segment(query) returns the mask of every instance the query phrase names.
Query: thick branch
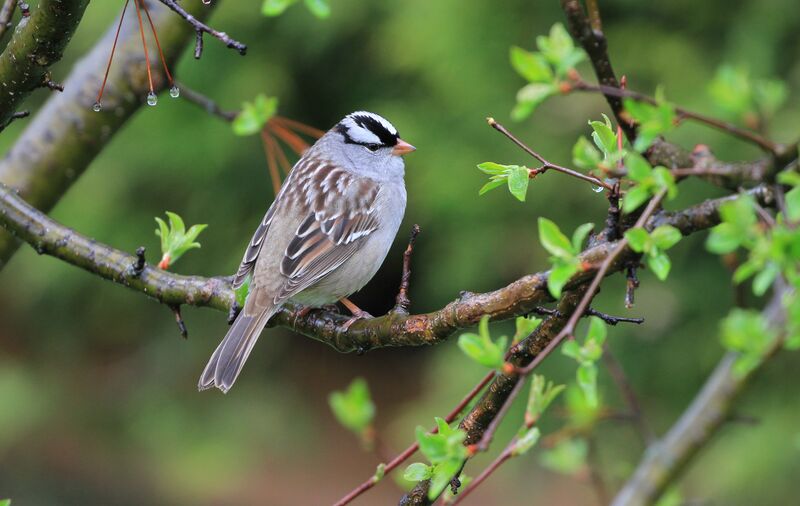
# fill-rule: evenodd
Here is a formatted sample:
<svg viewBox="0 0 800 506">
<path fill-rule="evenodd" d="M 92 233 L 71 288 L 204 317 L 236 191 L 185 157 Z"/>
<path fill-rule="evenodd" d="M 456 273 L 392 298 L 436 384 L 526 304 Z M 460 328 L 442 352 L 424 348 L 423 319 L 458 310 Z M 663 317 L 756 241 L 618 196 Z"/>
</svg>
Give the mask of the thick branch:
<svg viewBox="0 0 800 506">
<path fill-rule="evenodd" d="M 606 38 L 599 26 L 599 12 L 595 13 L 597 27 L 593 27 L 579 0 L 560 0 L 566 16 L 569 29 L 574 39 L 581 45 L 588 55 L 598 80 L 602 85 L 619 89 L 619 83 L 612 66 L 608 55 Z M 623 109 L 621 97 L 605 94 L 606 99 L 618 123 L 624 130 L 627 138 L 632 144 L 636 135 L 635 127 L 623 118 Z"/>
<path fill-rule="evenodd" d="M 551 300 L 547 287 L 547 271 L 523 277 L 498 290 L 481 294 L 466 293 L 440 310 L 425 314 L 410 315 L 394 312 L 378 318 L 359 321 L 345 329 L 346 316 L 322 310 L 314 310 L 303 316 L 299 316 L 299 308 L 285 307 L 270 323 L 286 327 L 327 344 L 342 352 L 365 351 L 372 348 L 392 346 L 417 346 L 435 344 L 445 339 L 457 330 L 474 326 L 486 314 L 493 320 L 501 320 L 531 313 L 538 305 Z M 145 264 L 139 276 L 133 276 L 131 266 L 141 264 L 136 256 L 97 242 L 51 219 L 28 204 L 10 188 L 0 184 L 0 224 L 41 253 L 54 256 L 102 277 L 125 285 L 167 304 L 205 306 L 228 312 L 234 299 L 230 286 L 225 279 L 176 275 Z M 661 212 L 653 216 L 648 225 L 672 224 L 686 234 L 711 227 L 719 222 L 718 209 L 721 204 L 737 197 L 733 196 L 708 201 L 678 212 Z M 616 242 L 598 244 L 584 251 L 579 257 L 586 265 L 599 266 L 616 246 Z M 590 281 L 596 273 L 596 266 L 575 275 L 565 287 L 571 290 Z M 765 185 L 749 190 L 764 206 L 773 205 L 772 190 Z M 608 274 L 623 270 L 632 252 L 626 251 L 609 266 Z"/>
<path fill-rule="evenodd" d="M 679 419 L 662 439 L 650 445 L 633 475 L 612 502 L 613 506 L 641 506 L 655 503 L 670 483 L 677 478 L 686 466 L 709 441 L 729 418 L 733 404 L 754 375 L 782 346 L 782 338 L 776 338 L 757 367 L 742 375 L 734 373 L 734 365 L 739 355 L 734 352 L 726 353 L 691 404 Z M 765 319 L 773 324 L 773 328 L 777 328 L 783 319 L 782 290 L 778 290 L 765 310 Z"/>
<path fill-rule="evenodd" d="M 41 86 L 46 79 L 49 67 L 59 61 L 67 44 L 71 38 L 81 19 L 89 0 L 42 0 L 30 16 L 21 19 L 10 41 L 0 56 L 0 97 L 0 125 L 5 125 L 17 108 L 32 91 Z"/>
<path fill-rule="evenodd" d="M 65 84 L 64 93 L 53 94 L 0 162 L 0 182 L 18 190 L 24 199 L 38 209 L 49 211 L 123 125 L 143 105 L 148 86 L 138 29 L 134 16 L 127 16 L 121 30 L 119 42 L 104 94 L 104 110 L 98 113 L 91 110 L 104 73 L 116 26 L 116 22 L 89 53 L 75 65 Z M 191 27 L 158 3 L 153 3 L 148 7 L 159 30 L 159 37 L 167 62 L 171 66 L 191 39 Z M 0 270 L 16 250 L 19 242 L 0 230 Z M 162 90 L 166 82 L 161 67 L 153 66 L 154 83 Z M 202 6 L 199 1 L 189 10 L 199 15 L 206 15 L 212 6 Z"/>
</svg>

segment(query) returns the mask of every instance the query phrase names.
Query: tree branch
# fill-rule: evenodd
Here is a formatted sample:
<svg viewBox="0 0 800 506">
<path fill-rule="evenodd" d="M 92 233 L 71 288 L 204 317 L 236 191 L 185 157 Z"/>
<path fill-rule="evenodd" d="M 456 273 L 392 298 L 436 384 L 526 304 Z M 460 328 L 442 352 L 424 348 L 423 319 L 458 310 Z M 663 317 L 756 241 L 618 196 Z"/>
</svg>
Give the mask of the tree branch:
<svg viewBox="0 0 800 506">
<path fill-rule="evenodd" d="M 142 48 L 135 16 L 128 16 L 122 26 L 114 63 L 109 74 L 104 97 L 104 111 L 99 113 L 91 110 L 106 67 L 108 56 L 116 27 L 115 23 L 89 53 L 76 64 L 65 83 L 65 91 L 51 96 L 0 162 L 0 181 L 18 191 L 25 200 L 40 210 L 49 211 L 83 172 L 114 135 L 143 104 L 142 98 L 148 91 L 145 66 L 142 60 Z M 190 26 L 159 4 L 150 6 L 154 22 L 159 27 L 159 36 L 165 56 L 170 66 L 179 56 L 191 38 Z M 18 242 L 5 232 L 0 231 L 0 270 L 18 248 Z M 153 68 L 154 81 L 159 90 L 164 88 L 166 81 L 161 68 Z M 189 11 L 201 16 L 210 13 L 212 7 L 197 2 Z M 41 85 L 41 77 L 35 84 Z"/>
<path fill-rule="evenodd" d="M 227 33 L 218 31 L 210 27 L 185 10 L 174 0 L 158 0 L 163 4 L 168 7 L 190 24 L 195 31 L 196 37 L 194 56 L 197 60 L 201 57 L 203 48 L 203 34 L 207 33 L 221 41 L 229 48 L 237 50 L 241 55 L 245 55 L 247 50 L 247 46 L 227 35 Z"/>
<path fill-rule="evenodd" d="M 663 438 L 649 446 L 634 473 L 612 502 L 612 506 L 635 506 L 654 504 L 670 483 L 676 479 L 687 465 L 716 433 L 729 417 L 734 403 L 743 389 L 755 375 L 783 345 L 783 339 L 779 337 L 774 340 L 758 365 L 745 374 L 736 374 L 733 367 L 739 355 L 733 351 L 725 354 L 691 404 Z M 786 289 L 777 289 L 764 312 L 765 320 L 771 323 L 777 329 L 785 316 L 782 299 Z"/>
<path fill-rule="evenodd" d="M 29 17 L 23 17 L 8 44 L 0 55 L 0 82 L 3 83 L 2 90 L 3 98 L 0 102 L 0 125 L 5 125 L 17 108 L 29 94 L 45 81 L 49 67 L 61 59 L 63 52 L 79 23 L 89 0 L 41 0 L 38 6 Z"/>
<path fill-rule="evenodd" d="M 366 351 L 373 348 L 393 346 L 422 346 L 441 342 L 458 330 L 476 325 L 485 314 L 493 320 L 501 320 L 528 314 L 541 304 L 551 300 L 547 287 L 547 271 L 525 276 L 493 292 L 481 293 L 466 293 L 440 310 L 425 314 L 409 315 L 393 312 L 381 317 L 357 322 L 345 329 L 346 316 L 319 309 L 300 316 L 300 307 L 286 306 L 271 320 L 271 324 L 283 326 L 329 345 L 341 352 Z M 235 298 L 228 279 L 178 275 L 164 271 L 146 264 L 135 277 L 130 267 L 141 261 L 136 256 L 113 248 L 86 237 L 46 216 L 25 202 L 14 190 L 0 183 L 0 224 L 40 253 L 51 255 L 100 276 L 146 294 L 165 304 L 204 306 L 228 312 Z M 653 216 L 647 226 L 670 224 L 687 234 L 716 225 L 719 221 L 718 209 L 721 204 L 739 196 L 732 196 L 707 201 L 684 210 L 670 213 L 660 212 Z M 619 243 L 599 243 L 581 253 L 580 260 L 587 265 L 600 265 Z M 764 206 L 773 205 L 773 190 L 765 184 L 748 191 Z M 575 275 L 565 287 L 568 291 L 582 286 L 594 277 L 596 269 L 590 268 Z M 608 273 L 623 270 L 630 253 L 621 254 L 609 267 Z M 560 315 L 550 318 L 554 321 L 566 318 Z M 537 347 L 532 345 L 530 353 L 537 353 Z M 526 340 L 522 346 L 528 347 L 532 340 Z"/>
<path fill-rule="evenodd" d="M 581 45 L 588 55 L 597 77 L 601 85 L 619 89 L 620 85 L 612 66 L 608 55 L 606 38 L 600 27 L 600 19 L 599 10 L 594 9 L 593 18 L 597 27 L 593 27 L 579 0 L 561 0 L 562 8 L 566 16 L 569 29 L 574 39 Z M 623 117 L 623 109 L 621 97 L 605 94 L 606 99 L 618 123 L 624 131 L 630 143 L 633 144 L 636 136 L 636 127 Z"/>
</svg>

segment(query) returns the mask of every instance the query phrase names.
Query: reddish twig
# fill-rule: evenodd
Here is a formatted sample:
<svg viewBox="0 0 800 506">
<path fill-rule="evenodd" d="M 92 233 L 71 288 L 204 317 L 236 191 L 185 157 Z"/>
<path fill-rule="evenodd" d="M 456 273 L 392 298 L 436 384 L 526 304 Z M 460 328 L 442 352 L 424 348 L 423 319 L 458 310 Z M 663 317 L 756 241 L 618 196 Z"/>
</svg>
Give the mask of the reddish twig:
<svg viewBox="0 0 800 506">
<path fill-rule="evenodd" d="M 490 372 L 464 397 L 448 415 L 444 418 L 447 423 L 451 423 L 464 409 L 484 388 L 495 376 L 495 372 Z M 375 486 L 377 482 L 374 477 L 371 477 L 336 502 L 334 506 L 343 506 L 348 504 L 363 493 Z M 405 461 L 418 450 L 419 444 L 415 442 L 405 450 L 396 456 L 393 460 L 386 464 L 384 471 L 384 476 L 392 471 Z M 438 432 L 438 427 L 435 427 L 429 432 L 434 433 Z"/>
<path fill-rule="evenodd" d="M 274 193 L 277 196 L 281 186 L 281 179 L 278 171 L 276 158 L 275 154 L 275 150 L 278 149 L 277 144 L 268 131 L 265 128 L 261 133 L 262 140 L 266 158 Z"/>
<path fill-rule="evenodd" d="M 126 0 L 121 13 L 115 35 L 108 61 L 103 80 L 94 105 L 93 108 L 96 112 L 100 112 L 102 105 L 102 98 L 113 59 L 125 14 L 130 0 Z"/>
<path fill-rule="evenodd" d="M 148 79 L 150 94 L 154 94 L 154 87 L 149 56 L 141 13 L 140 4 L 143 0 L 134 0 L 134 3 L 138 20 L 139 27 L 143 48 Z"/>
<path fill-rule="evenodd" d="M 163 53 L 158 37 L 156 28 L 153 22 L 147 7 L 147 1 L 141 0 L 141 5 L 145 13 L 152 31 L 153 35 L 164 71 L 169 83 L 170 87 L 174 87 L 174 81 L 172 76 L 167 66 L 166 60 Z M 146 54 L 146 47 L 145 52 Z"/>
</svg>

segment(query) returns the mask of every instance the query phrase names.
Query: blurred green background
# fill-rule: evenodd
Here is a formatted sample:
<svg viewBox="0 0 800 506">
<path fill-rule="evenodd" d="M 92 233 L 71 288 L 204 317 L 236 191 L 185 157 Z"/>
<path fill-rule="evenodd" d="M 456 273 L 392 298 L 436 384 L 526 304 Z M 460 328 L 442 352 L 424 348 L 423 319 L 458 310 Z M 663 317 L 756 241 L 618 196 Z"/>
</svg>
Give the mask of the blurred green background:
<svg viewBox="0 0 800 506">
<path fill-rule="evenodd" d="M 379 460 L 333 420 L 326 397 L 358 376 L 368 379 L 378 410 L 377 427 L 384 444 L 398 452 L 412 441 L 414 427 L 444 415 L 485 372 L 457 349 L 454 338 L 436 348 L 378 350 L 362 356 L 339 354 L 326 346 L 282 329 L 267 330 L 236 385 L 229 395 L 196 392 L 196 379 L 227 326 L 222 312 L 183 308 L 190 338 L 181 340 L 169 309 L 24 246 L 0 276 L 0 497 L 11 497 L 16 505 L 83 504 L 125 505 L 144 504 L 328 504 L 371 475 Z M 352 110 L 365 109 L 384 114 L 419 151 L 407 158 L 408 211 L 396 245 L 377 277 L 353 299 L 375 315 L 392 307 L 406 235 L 414 222 L 422 228 L 413 262 L 412 311 L 424 312 L 440 308 L 464 290 L 487 291 L 546 267 L 546 254 L 537 242 L 536 218 L 546 215 L 571 232 L 579 223 L 603 221 L 607 202 L 586 185 L 553 173 L 535 180 L 523 205 L 503 190 L 476 196 L 485 179 L 474 166 L 483 161 L 530 164 L 531 160 L 485 124 L 484 116 L 494 115 L 552 161 L 569 165 L 571 146 L 607 108 L 601 97 L 585 95 L 551 99 L 520 125 L 508 120 L 517 89 L 524 84 L 507 63 L 509 45 L 533 49 L 535 37 L 564 19 L 557 2 L 425 0 L 397 2 L 332 0 L 332 17 L 321 22 L 299 5 L 275 20 L 259 15 L 260 2 L 223 2 L 210 23 L 249 44 L 244 58 L 208 37 L 200 62 L 187 53 L 175 70 L 179 79 L 231 109 L 261 93 L 281 97 L 280 114 L 326 129 Z M 212 275 L 233 273 L 248 239 L 273 197 L 260 139 L 234 136 L 229 126 L 185 101 L 162 98 L 157 107 L 139 111 L 56 207 L 51 216 L 85 234 L 128 251 L 145 244 L 151 263 L 159 257 L 153 217 L 174 210 L 189 223 L 208 223 L 200 249 L 188 253 L 175 267 L 176 272 Z M 650 93 L 661 82 L 671 100 L 690 109 L 713 114 L 705 88 L 720 63 L 746 64 L 754 75 L 783 77 L 794 92 L 800 83 L 800 12 L 791 0 L 635 2 L 600 1 L 612 60 L 631 88 Z M 635 309 L 623 309 L 623 279 L 609 279 L 595 305 L 601 311 L 647 318 L 645 326 L 609 328 L 610 345 L 640 395 L 648 421 L 661 434 L 681 413 L 722 353 L 716 325 L 734 300 L 726 268 L 704 250 L 700 233 L 680 243 L 672 252 L 673 275 L 663 284 L 644 271 Z M 757 418 L 756 424 L 729 424 L 696 461 L 679 485 L 684 497 L 706 504 L 784 505 L 796 496 L 800 462 L 797 354 L 778 357 L 749 389 L 735 412 Z M 466 504 L 593 504 L 595 500 L 586 478 L 561 476 L 539 465 L 536 452 L 503 466 Z M 621 485 L 643 449 L 630 424 L 606 421 L 595 431 L 601 470 L 612 490 Z M 113 22 L 123 2 L 92 2 L 54 77 L 60 80 Z M 703 127 L 685 125 L 670 137 L 688 149 L 705 142 L 722 159 L 756 158 L 757 150 Z M 800 94 L 793 93 L 770 127 L 776 141 L 791 141 L 799 135 Z M 513 409 L 496 440 L 494 451 L 469 463 L 466 473 L 475 476 L 518 427 L 522 409 Z M 394 504 L 402 492 L 389 478 L 355 504 Z M 688 181 L 673 208 L 721 194 L 708 184 Z M 557 380 L 566 382 L 575 374 L 573 361 L 557 353 L 542 371 Z M 612 409 L 622 405 L 607 374 L 601 370 L 603 396 Z M 26 124 L 21 119 L 0 135 L 0 152 L 5 152 Z M 545 433 L 562 425 L 560 403 L 542 422 Z M 28 103 L 34 113 L 49 93 L 40 90 Z M 509 324 L 496 324 L 492 333 L 513 332 Z M 579 68 L 588 79 L 592 71 L 585 62 Z"/>
</svg>

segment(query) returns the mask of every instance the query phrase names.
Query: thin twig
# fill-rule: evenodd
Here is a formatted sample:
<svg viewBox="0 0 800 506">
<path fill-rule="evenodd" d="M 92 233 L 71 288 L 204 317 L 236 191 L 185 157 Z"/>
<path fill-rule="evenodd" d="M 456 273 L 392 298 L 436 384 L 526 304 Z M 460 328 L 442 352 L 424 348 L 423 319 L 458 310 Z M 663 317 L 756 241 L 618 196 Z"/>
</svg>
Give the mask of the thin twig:
<svg viewBox="0 0 800 506">
<path fill-rule="evenodd" d="M 232 122 L 236 117 L 239 111 L 228 111 L 223 109 L 215 102 L 209 98 L 187 86 L 182 82 L 176 82 L 176 84 L 181 90 L 181 95 L 186 101 L 199 106 L 209 113 L 218 117 L 227 122 Z"/>
<path fill-rule="evenodd" d="M 412 226 L 407 247 L 403 255 L 401 282 L 396 299 L 396 304 L 393 310 L 395 312 L 399 312 L 408 314 L 408 309 L 410 304 L 410 300 L 408 294 L 411 272 L 410 264 L 416 239 L 421 229 L 417 223 Z"/>
<path fill-rule="evenodd" d="M 544 173 L 546 170 L 551 169 L 565 174 L 588 182 L 593 185 L 602 187 L 609 191 L 613 191 L 613 187 L 604 181 L 593 176 L 587 175 L 565 167 L 554 164 L 548 161 L 543 157 L 521 141 L 516 137 L 502 125 L 493 118 L 489 117 L 487 120 L 488 124 L 496 130 L 502 133 L 519 147 L 542 163 L 541 167 L 537 169 L 537 173 Z"/>
<path fill-rule="evenodd" d="M 201 22 L 191 15 L 185 10 L 174 0 L 159 0 L 164 4 L 183 18 L 193 27 L 197 35 L 196 39 L 195 58 L 199 59 L 202 53 L 203 46 L 202 43 L 202 34 L 207 33 L 221 41 L 228 47 L 237 50 L 241 55 L 245 55 L 247 50 L 246 45 L 233 39 L 224 32 L 218 31 Z"/>
<path fill-rule="evenodd" d="M 169 307 L 173 313 L 180 333 L 183 338 L 186 339 L 188 338 L 188 331 L 185 323 L 182 317 L 180 305 L 169 305 Z"/>
<path fill-rule="evenodd" d="M 750 142 L 771 153 L 783 152 L 781 147 L 757 133 L 737 126 L 731 123 L 688 110 L 674 105 L 674 110 L 679 117 L 693 120 L 730 134 L 743 140 Z M 577 91 L 598 92 L 608 96 L 614 96 L 620 98 L 630 98 L 637 101 L 655 105 L 659 104 L 654 98 L 641 93 L 609 86 L 589 84 L 579 79 L 572 83 L 572 89 Z"/>
<path fill-rule="evenodd" d="M 280 190 L 282 182 L 278 170 L 275 152 L 278 148 L 275 141 L 266 129 L 261 131 L 261 135 L 271 181 L 273 187 L 274 195 L 277 196 Z"/>
<path fill-rule="evenodd" d="M 26 118 L 31 115 L 29 110 L 24 110 L 20 111 L 13 112 L 7 121 L 2 125 L 0 125 L 0 133 L 6 128 L 14 121 L 18 119 Z"/>
<path fill-rule="evenodd" d="M 495 372 L 491 372 L 484 376 L 481 380 L 456 406 L 444 419 L 447 423 L 451 423 L 464 409 L 484 388 L 495 376 Z M 349 503 L 366 491 L 375 486 L 377 482 L 373 476 L 358 486 L 335 503 L 335 506 L 343 506 Z M 396 468 L 406 460 L 418 450 L 419 444 L 415 442 L 405 450 L 396 456 L 393 460 L 386 464 L 384 471 L 384 476 Z M 438 427 L 435 427 L 429 432 L 434 433 L 438 432 Z"/>
<path fill-rule="evenodd" d="M 114 56 L 124 18 L 130 0 L 126 0 L 123 7 L 118 23 L 108 61 L 101 86 L 98 92 L 94 106 L 96 111 L 100 110 L 103 95 L 111 66 Z"/>
</svg>

